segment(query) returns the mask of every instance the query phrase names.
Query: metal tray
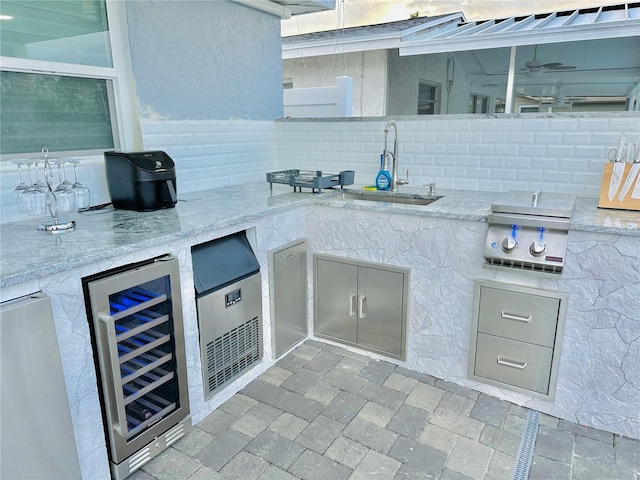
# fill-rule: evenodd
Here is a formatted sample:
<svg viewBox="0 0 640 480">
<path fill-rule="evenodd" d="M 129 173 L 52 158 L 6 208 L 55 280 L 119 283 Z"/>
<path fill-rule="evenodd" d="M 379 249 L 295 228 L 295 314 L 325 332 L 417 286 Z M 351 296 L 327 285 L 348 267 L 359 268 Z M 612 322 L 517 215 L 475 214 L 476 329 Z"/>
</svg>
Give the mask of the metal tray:
<svg viewBox="0 0 640 480">
<path fill-rule="evenodd" d="M 286 184 L 293 187 L 294 191 L 302 191 L 302 188 L 311 188 L 312 192 L 319 191 L 324 188 L 331 188 L 337 186 L 353 185 L 355 173 L 353 170 L 342 171 L 338 174 L 324 174 L 320 171 L 292 169 L 266 173 L 266 180 L 270 183 L 271 191 L 274 183 Z"/>
</svg>

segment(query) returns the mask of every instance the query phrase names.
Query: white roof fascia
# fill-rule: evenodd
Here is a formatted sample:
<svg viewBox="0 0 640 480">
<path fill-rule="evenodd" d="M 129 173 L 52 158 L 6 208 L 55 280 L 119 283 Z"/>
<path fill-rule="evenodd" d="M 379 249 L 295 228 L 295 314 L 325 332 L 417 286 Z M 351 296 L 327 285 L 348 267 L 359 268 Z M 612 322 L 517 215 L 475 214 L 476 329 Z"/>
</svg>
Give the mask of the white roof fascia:
<svg viewBox="0 0 640 480">
<path fill-rule="evenodd" d="M 614 38 L 639 36 L 640 28 L 640 20 L 629 20 L 596 25 L 583 25 L 571 27 L 557 27 L 524 31 L 517 31 L 487 35 L 478 34 L 471 37 L 466 36 L 458 37 L 432 38 L 426 41 L 402 42 L 400 46 L 400 56 L 464 51 L 527 45 Z"/>
<path fill-rule="evenodd" d="M 400 37 L 396 34 L 383 37 L 379 35 L 347 40 L 338 38 L 322 40 L 312 43 L 302 42 L 295 44 L 282 45 L 282 59 L 305 58 L 317 56 L 330 55 L 337 53 L 351 53 L 355 52 L 399 48 L 400 44 Z"/>
<path fill-rule="evenodd" d="M 338 29 L 335 37 L 296 42 L 282 45 L 282 59 L 287 59 L 318 56 L 335 54 L 336 52 L 347 53 L 385 49 L 399 48 L 402 37 L 424 30 L 432 29 L 460 18 L 465 19 L 463 14 L 453 14 L 446 17 L 436 19 L 401 31 L 385 33 L 379 33 L 342 38 Z"/>
</svg>

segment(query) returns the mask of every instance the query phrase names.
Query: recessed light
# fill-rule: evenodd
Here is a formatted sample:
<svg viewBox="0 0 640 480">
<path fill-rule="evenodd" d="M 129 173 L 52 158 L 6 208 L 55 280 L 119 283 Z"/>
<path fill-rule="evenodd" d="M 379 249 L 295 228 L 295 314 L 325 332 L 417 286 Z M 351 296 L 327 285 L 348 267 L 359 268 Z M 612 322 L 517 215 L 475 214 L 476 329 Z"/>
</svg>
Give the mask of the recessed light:
<svg viewBox="0 0 640 480">
<path fill-rule="evenodd" d="M 9 20 L 13 19 L 13 17 L 9 15 L 0 14 L 0 20 Z"/>
</svg>

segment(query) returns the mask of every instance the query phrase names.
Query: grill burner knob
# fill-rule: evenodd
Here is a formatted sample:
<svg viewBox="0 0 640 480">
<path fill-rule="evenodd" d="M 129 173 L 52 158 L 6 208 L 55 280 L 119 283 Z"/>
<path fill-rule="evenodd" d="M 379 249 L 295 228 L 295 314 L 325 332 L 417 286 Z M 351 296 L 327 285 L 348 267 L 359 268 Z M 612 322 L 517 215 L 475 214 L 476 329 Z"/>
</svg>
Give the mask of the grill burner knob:
<svg viewBox="0 0 640 480">
<path fill-rule="evenodd" d="M 518 245 L 518 244 L 514 238 L 511 237 L 507 237 L 503 240 L 502 244 L 502 248 L 504 252 L 509 253 L 516 249 Z"/>
<path fill-rule="evenodd" d="M 545 243 L 540 241 L 535 241 L 533 242 L 532 242 L 529 249 L 531 254 L 532 255 L 537 257 L 543 255 L 546 251 L 547 247 Z"/>
</svg>

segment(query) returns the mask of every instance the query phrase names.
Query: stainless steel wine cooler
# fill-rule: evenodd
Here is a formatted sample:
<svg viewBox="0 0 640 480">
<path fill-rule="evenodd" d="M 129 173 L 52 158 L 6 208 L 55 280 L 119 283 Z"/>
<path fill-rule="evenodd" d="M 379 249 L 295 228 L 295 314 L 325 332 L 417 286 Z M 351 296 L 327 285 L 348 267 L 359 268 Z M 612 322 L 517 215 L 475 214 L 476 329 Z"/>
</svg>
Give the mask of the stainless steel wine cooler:
<svg viewBox="0 0 640 480">
<path fill-rule="evenodd" d="M 83 283 L 99 379 L 105 429 L 109 453 L 112 478 L 119 480 L 126 477 L 187 433 L 191 427 L 189 411 L 183 324 L 178 265 L 178 260 L 171 256 L 165 256 L 150 261 L 121 268 L 83 279 Z"/>
</svg>

